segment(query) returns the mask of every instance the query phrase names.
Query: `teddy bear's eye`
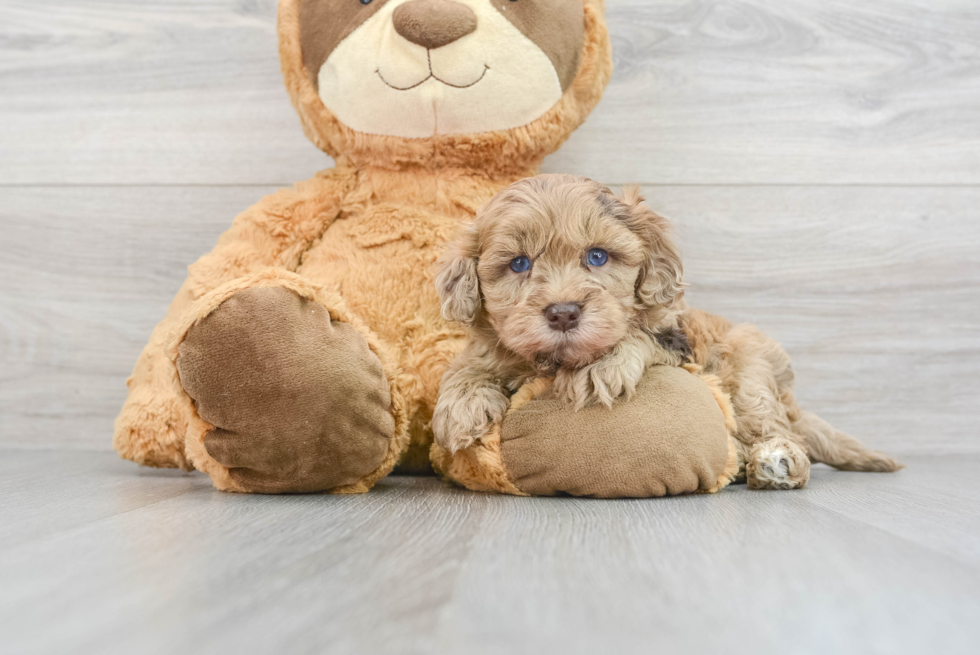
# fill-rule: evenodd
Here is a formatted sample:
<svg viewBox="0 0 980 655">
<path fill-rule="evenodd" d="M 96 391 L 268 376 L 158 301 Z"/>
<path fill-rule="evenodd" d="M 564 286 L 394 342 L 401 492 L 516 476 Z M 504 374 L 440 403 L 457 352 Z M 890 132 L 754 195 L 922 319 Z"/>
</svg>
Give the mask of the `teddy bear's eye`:
<svg viewBox="0 0 980 655">
<path fill-rule="evenodd" d="M 531 268 L 531 263 L 528 257 L 522 255 L 512 259 L 509 266 L 511 270 L 517 273 L 525 272 Z"/>
<path fill-rule="evenodd" d="M 371 3 L 373 1 L 371 0 L 360 0 L 360 3 L 363 5 L 367 5 Z"/>
<path fill-rule="evenodd" d="M 587 261 L 590 266 L 600 267 L 606 264 L 608 259 L 608 253 L 604 249 L 598 248 L 591 248 L 587 254 Z"/>
</svg>

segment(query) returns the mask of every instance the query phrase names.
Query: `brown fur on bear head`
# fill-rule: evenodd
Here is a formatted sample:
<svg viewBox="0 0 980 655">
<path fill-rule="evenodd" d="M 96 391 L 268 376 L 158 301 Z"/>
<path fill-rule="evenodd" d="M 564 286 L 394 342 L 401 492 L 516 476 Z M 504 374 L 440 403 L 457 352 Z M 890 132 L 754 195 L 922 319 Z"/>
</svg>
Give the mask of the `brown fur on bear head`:
<svg viewBox="0 0 980 655">
<path fill-rule="evenodd" d="M 279 29 L 282 66 L 290 95 L 311 140 L 341 163 L 398 167 L 418 165 L 474 168 L 503 175 L 536 167 L 544 156 L 558 148 L 598 102 L 611 74 L 611 51 L 602 15 L 603 0 L 280 0 Z"/>
</svg>

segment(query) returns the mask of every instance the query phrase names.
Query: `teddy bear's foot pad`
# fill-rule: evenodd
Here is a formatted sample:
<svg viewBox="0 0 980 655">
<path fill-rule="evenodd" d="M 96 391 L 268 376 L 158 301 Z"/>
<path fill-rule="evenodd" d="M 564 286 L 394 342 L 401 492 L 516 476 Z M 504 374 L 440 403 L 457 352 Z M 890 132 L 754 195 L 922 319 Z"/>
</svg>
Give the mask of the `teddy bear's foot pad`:
<svg viewBox="0 0 980 655">
<path fill-rule="evenodd" d="M 665 496 L 716 489 L 729 464 L 729 440 L 724 415 L 714 395 L 702 379 L 678 367 L 656 366 L 648 369 L 631 399 L 617 402 L 611 409 L 599 405 L 572 412 L 552 388 L 505 416 L 500 432 L 501 459 L 514 485 L 525 494 L 544 496 L 562 494 L 608 498 Z"/>
<path fill-rule="evenodd" d="M 203 439 L 208 454 L 228 469 L 233 480 L 245 491 L 264 493 L 317 492 L 355 483 L 381 466 L 395 431 L 390 391 L 380 359 L 370 350 L 366 339 L 351 325 L 331 320 L 325 307 L 283 288 L 249 288 L 230 298 L 191 329 L 180 346 L 177 364 L 181 385 L 195 402 L 200 417 L 217 427 Z"/>
</svg>

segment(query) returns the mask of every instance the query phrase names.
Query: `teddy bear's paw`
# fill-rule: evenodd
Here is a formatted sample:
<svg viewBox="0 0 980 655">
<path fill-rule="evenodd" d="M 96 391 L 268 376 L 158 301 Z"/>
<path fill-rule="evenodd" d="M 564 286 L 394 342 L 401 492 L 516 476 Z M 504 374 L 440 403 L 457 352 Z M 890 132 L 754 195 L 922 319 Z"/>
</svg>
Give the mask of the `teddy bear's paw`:
<svg viewBox="0 0 980 655">
<path fill-rule="evenodd" d="M 745 469 L 747 484 L 750 489 L 790 490 L 802 488 L 808 483 L 810 471 L 810 461 L 802 447 L 783 437 L 777 437 L 754 445 L 750 450 Z"/>
<path fill-rule="evenodd" d="M 325 307 L 281 287 L 247 289 L 230 298 L 192 328 L 180 346 L 177 365 L 182 386 L 195 403 L 199 416 L 216 427 L 203 440 L 208 454 L 227 469 L 238 486 L 247 491 L 272 493 L 322 491 L 357 483 L 383 464 L 395 431 L 391 393 L 381 362 L 354 326 L 331 319 Z"/>
</svg>

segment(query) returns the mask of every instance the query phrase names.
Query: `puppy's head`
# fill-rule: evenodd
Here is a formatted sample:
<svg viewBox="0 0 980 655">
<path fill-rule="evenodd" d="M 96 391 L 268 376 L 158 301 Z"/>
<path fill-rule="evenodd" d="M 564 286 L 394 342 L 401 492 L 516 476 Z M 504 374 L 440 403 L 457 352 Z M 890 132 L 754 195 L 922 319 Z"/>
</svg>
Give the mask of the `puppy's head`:
<svg viewBox="0 0 980 655">
<path fill-rule="evenodd" d="M 516 182 L 495 197 L 481 210 L 473 224 L 465 228 L 442 262 L 437 282 L 445 318 L 493 330 L 503 345 L 524 358 L 545 366 L 581 366 L 598 358 L 620 341 L 634 324 L 657 308 L 667 308 L 683 295 L 681 255 L 669 237 L 667 221 L 646 208 L 636 190 L 629 190 L 620 200 L 607 188 L 586 178 L 562 175 L 544 175 Z"/>
</svg>

